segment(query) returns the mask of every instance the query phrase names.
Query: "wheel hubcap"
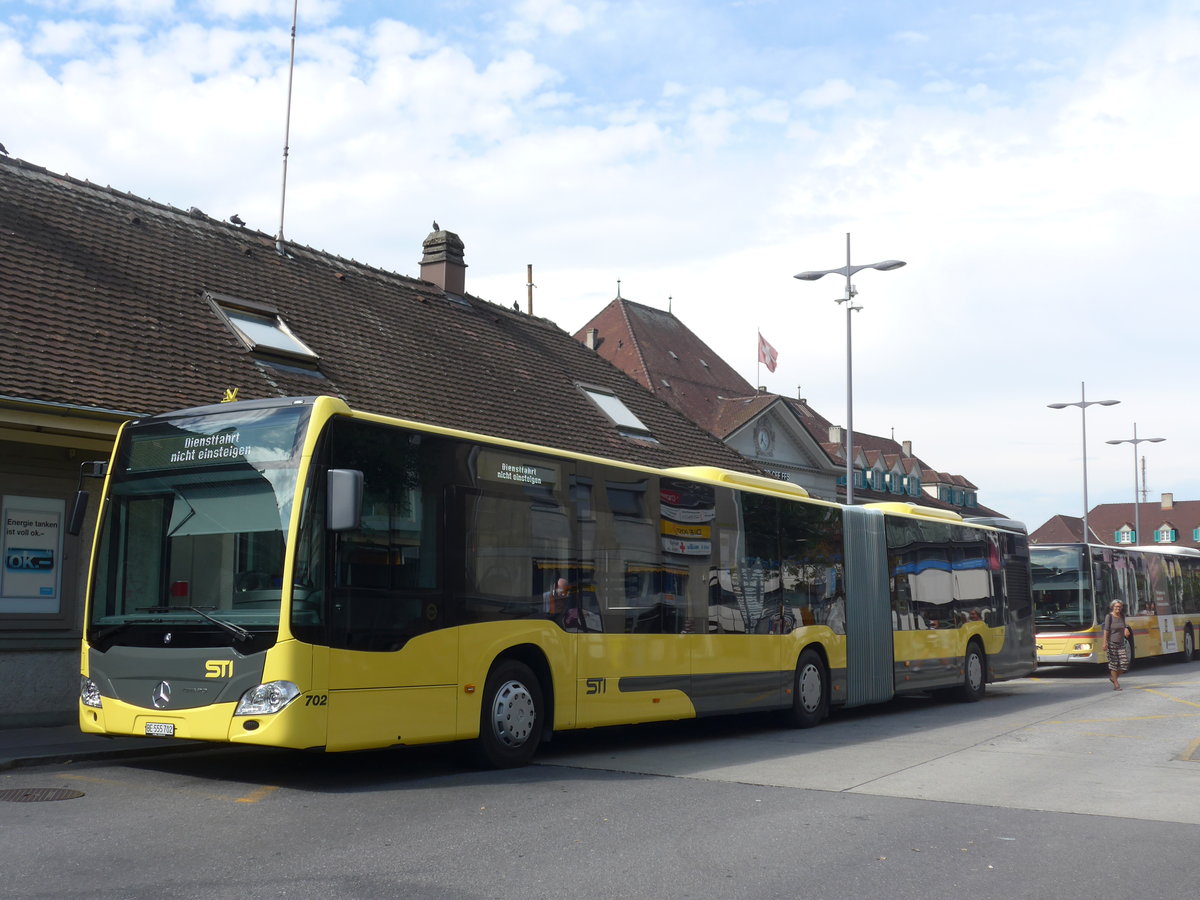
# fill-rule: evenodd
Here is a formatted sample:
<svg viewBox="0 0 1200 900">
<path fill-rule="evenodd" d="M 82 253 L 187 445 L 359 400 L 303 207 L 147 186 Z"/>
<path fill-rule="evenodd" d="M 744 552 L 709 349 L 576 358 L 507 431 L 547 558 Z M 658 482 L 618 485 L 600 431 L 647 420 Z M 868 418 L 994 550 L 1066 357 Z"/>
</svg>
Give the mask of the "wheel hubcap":
<svg viewBox="0 0 1200 900">
<path fill-rule="evenodd" d="M 972 690 L 978 690 L 983 681 L 983 668 L 982 661 L 977 653 L 972 653 L 968 655 L 967 666 L 967 671 L 968 683 Z"/>
<path fill-rule="evenodd" d="M 517 681 L 509 681 L 498 689 L 492 708 L 492 722 L 495 735 L 506 746 L 517 747 L 523 744 L 529 739 L 535 724 L 536 712 L 533 698 L 526 686 Z"/>
<path fill-rule="evenodd" d="M 807 712 L 813 712 L 820 708 L 822 698 L 823 688 L 821 681 L 821 674 L 815 666 L 808 665 L 801 670 L 799 682 L 799 695 L 802 708 Z"/>
</svg>

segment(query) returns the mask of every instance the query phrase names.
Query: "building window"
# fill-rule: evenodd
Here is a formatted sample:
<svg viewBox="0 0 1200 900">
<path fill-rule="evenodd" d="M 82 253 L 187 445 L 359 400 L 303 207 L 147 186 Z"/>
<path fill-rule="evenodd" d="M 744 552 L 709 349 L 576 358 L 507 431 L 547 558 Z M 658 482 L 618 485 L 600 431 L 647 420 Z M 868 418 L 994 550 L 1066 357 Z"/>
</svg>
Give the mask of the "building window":
<svg viewBox="0 0 1200 900">
<path fill-rule="evenodd" d="M 1130 526 L 1125 525 L 1114 534 L 1115 542 L 1119 544 L 1133 544 L 1136 539 L 1136 532 Z"/>
<path fill-rule="evenodd" d="M 285 357 L 291 360 L 313 362 L 318 359 L 318 355 L 294 334 L 277 310 L 268 305 L 207 291 L 205 296 L 225 323 L 252 352 Z"/>
<path fill-rule="evenodd" d="M 583 392 L 617 427 L 619 432 L 624 436 L 657 443 L 650 430 L 615 394 L 599 389 L 580 386 Z"/>
<path fill-rule="evenodd" d="M 1154 538 L 1156 543 L 1173 543 L 1177 538 L 1177 531 L 1167 525 L 1162 525 L 1155 533 Z"/>
</svg>

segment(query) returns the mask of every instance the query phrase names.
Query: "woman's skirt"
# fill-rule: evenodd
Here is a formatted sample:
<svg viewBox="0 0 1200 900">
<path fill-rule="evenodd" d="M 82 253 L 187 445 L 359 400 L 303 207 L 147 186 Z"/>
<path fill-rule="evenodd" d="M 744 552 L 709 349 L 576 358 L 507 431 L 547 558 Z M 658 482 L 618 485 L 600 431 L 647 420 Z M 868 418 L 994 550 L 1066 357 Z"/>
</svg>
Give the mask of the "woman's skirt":
<svg viewBox="0 0 1200 900">
<path fill-rule="evenodd" d="M 1128 642 L 1123 641 L 1119 644 L 1109 644 L 1106 649 L 1107 651 L 1108 669 L 1116 671 L 1123 672 L 1128 670 L 1130 665 L 1130 652 Z"/>
</svg>

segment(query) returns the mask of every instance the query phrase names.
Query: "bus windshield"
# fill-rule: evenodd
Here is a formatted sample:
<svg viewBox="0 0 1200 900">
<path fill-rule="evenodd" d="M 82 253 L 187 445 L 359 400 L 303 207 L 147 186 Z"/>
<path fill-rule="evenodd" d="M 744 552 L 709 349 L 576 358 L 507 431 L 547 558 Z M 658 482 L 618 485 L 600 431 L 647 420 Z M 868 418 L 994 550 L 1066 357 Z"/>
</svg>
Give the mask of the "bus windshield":
<svg viewBox="0 0 1200 900">
<path fill-rule="evenodd" d="M 309 406 L 257 407 L 154 419 L 129 425 L 114 457 L 109 498 L 104 510 L 95 569 L 88 639 L 101 650 L 115 644 L 134 646 L 232 646 L 244 652 L 268 647 L 276 641 L 283 590 L 284 545 L 292 506 L 301 441 Z"/>
<path fill-rule="evenodd" d="M 1078 630 L 1091 627 L 1095 622 L 1093 596 L 1084 557 L 1084 547 L 1078 546 L 1034 546 L 1030 548 L 1032 575 L 1032 590 L 1036 612 L 1036 628 L 1041 632 Z"/>
</svg>

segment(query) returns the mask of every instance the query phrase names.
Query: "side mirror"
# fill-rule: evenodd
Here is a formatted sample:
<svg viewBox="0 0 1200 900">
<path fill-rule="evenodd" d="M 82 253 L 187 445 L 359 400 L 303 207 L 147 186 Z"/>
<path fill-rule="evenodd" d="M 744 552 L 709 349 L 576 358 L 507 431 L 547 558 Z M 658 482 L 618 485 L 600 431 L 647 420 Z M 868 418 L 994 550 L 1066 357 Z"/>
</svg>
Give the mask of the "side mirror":
<svg viewBox="0 0 1200 900">
<path fill-rule="evenodd" d="M 81 533 L 87 510 L 89 499 L 89 492 L 80 488 L 76 493 L 70 512 L 67 527 L 67 533 L 73 536 L 77 536 Z"/>
<path fill-rule="evenodd" d="M 89 461 L 81 464 L 76 495 L 72 505 L 67 525 L 67 533 L 73 536 L 77 536 L 81 533 L 87 510 L 90 493 L 82 488 L 84 477 L 97 478 L 103 478 L 107 473 L 108 465 L 107 461 Z"/>
<path fill-rule="evenodd" d="M 361 523 L 364 477 L 362 471 L 349 469 L 330 469 L 327 473 L 327 528 L 331 531 L 344 531 L 358 528 Z"/>
</svg>

